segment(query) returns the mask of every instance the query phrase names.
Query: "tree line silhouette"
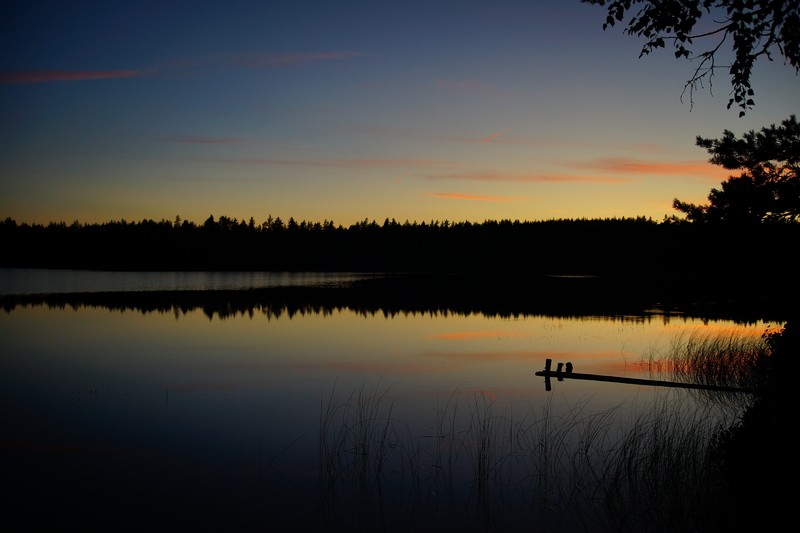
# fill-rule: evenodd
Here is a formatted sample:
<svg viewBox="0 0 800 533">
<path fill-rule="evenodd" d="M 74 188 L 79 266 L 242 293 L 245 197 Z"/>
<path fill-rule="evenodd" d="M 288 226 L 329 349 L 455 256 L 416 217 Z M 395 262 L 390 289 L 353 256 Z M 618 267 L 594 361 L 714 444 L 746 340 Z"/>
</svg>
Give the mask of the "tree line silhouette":
<svg viewBox="0 0 800 533">
<path fill-rule="evenodd" d="M 542 221 L 488 220 L 481 223 L 441 221 L 400 223 L 390 218 L 381 223 L 365 220 L 346 227 L 329 222 L 315 223 L 269 217 L 262 223 L 212 215 L 200 224 L 183 219 L 133 222 L 21 224 L 7 217 L 0 225 L 1 267 L 153 271 L 290 271 L 485 274 L 518 276 L 547 275 L 616 277 L 632 282 L 638 279 L 700 282 L 736 290 L 750 285 L 756 289 L 784 285 L 787 290 L 797 285 L 795 251 L 800 235 L 800 224 L 783 222 L 751 224 L 697 224 L 666 217 L 661 223 L 648 218 L 564 219 Z"/>
<path fill-rule="evenodd" d="M 542 221 L 488 220 L 481 223 L 440 221 L 403 223 L 388 218 L 381 224 L 367 219 L 345 228 L 330 221 L 315 223 L 268 217 L 262 224 L 213 214 L 200 225 L 176 216 L 175 221 L 146 219 L 138 222 L 117 221 L 87 224 L 78 223 L 20 224 L 8 217 L 0 226 L 4 251 L 2 266 L 118 270 L 221 270 L 300 271 L 458 272 L 508 272 L 573 275 L 596 275 L 643 269 L 695 270 L 727 265 L 726 269 L 762 263 L 761 253 L 766 249 L 778 254 L 785 244 L 798 242 L 800 224 L 776 224 L 745 226 L 685 224 L 670 218 L 660 223 L 646 218 L 566 219 Z M 779 272 L 781 264 L 772 265 L 773 274 Z"/>
</svg>

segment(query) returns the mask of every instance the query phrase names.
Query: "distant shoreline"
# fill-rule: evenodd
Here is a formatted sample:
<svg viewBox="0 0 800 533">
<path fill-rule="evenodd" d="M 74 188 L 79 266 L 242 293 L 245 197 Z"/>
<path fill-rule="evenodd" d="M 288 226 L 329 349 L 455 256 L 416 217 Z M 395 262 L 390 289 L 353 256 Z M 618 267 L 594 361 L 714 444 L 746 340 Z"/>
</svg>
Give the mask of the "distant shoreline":
<svg viewBox="0 0 800 533">
<path fill-rule="evenodd" d="M 436 313 L 481 314 L 496 316 L 540 315 L 567 316 L 616 315 L 623 316 L 654 316 L 661 315 L 729 319 L 742 322 L 785 321 L 795 312 L 796 302 L 785 293 L 775 293 L 771 299 L 757 290 L 740 291 L 737 297 L 726 291 L 720 291 L 703 284 L 678 286 L 658 279 L 648 283 L 641 279 L 598 277 L 572 277 L 546 276 L 512 277 L 452 274 L 395 274 L 354 281 L 347 285 L 327 286 L 287 286 L 234 290 L 162 290 L 0 295 L 0 307 L 9 312 L 18 307 L 43 305 L 53 307 L 97 307 L 144 312 L 185 312 L 202 308 L 210 317 L 259 311 L 292 313 L 348 309 L 365 313 Z"/>
</svg>

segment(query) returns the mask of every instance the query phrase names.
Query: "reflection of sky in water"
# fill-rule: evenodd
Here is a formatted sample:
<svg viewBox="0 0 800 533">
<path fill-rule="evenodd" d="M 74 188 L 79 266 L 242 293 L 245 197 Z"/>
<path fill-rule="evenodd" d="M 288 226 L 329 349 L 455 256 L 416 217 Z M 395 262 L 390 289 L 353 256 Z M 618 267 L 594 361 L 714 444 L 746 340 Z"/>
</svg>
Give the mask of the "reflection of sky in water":
<svg viewBox="0 0 800 533">
<path fill-rule="evenodd" d="M 4 314 L 2 321 L 4 380 L 13 382 L 17 389 L 32 385 L 54 399 L 75 400 L 97 388 L 99 398 L 117 399 L 119 406 L 137 411 L 136 399 L 169 400 L 171 409 L 181 406 L 222 413 L 224 402 L 236 403 L 254 416 L 260 400 L 267 411 L 316 415 L 320 398 L 334 387 L 343 391 L 367 384 L 379 384 L 412 401 L 445 396 L 456 391 L 483 391 L 489 398 L 538 400 L 545 396 L 541 382 L 533 373 L 542 369 L 546 358 L 573 363 L 577 372 L 647 377 L 640 364 L 650 353 L 663 353 L 678 334 L 696 330 L 705 333 L 730 331 L 732 324 L 674 318 L 666 324 L 659 319 L 637 322 L 592 318 L 583 320 L 539 317 L 511 319 L 453 315 L 435 316 L 418 314 L 399 317 L 365 316 L 343 310 L 330 315 L 308 314 L 276 319 L 259 316 L 209 320 L 200 310 L 176 317 L 170 314 L 118 312 L 86 308 L 59 310 L 31 307 Z M 608 389 L 605 404 L 623 401 L 638 387 L 571 382 L 556 385 L 556 395 L 583 394 Z M 760 335 L 766 326 L 736 327 Z M 225 423 L 242 413 L 227 412 Z"/>
<path fill-rule="evenodd" d="M 684 331 L 722 332 L 734 329 L 760 335 L 767 325 L 744 326 L 679 318 L 629 321 L 592 318 L 584 320 L 540 317 L 507 319 L 479 316 L 411 314 L 388 318 L 345 311 L 276 318 L 259 314 L 211 320 L 199 310 L 184 314 L 123 312 L 86 308 L 57 310 L 34 305 L 0 315 L 2 401 L 6 408 L 2 421 L 15 443 L 52 449 L 90 449 L 172 457 L 196 466 L 223 465 L 227 474 L 249 476 L 269 463 L 271 472 L 314 472 L 321 407 L 333 393 L 344 399 L 358 386 L 387 393 L 387 402 L 393 402 L 393 416 L 407 424 L 410 434 L 423 434 L 434 428 L 437 411 L 450 399 L 468 403 L 478 394 L 503 408 L 511 402 L 517 416 L 537 416 L 550 399 L 556 411 L 585 404 L 586 412 L 653 399 L 658 392 L 651 387 L 577 381 L 553 382 L 553 392 L 545 393 L 543 379 L 535 376 L 549 356 L 554 362 L 571 361 L 579 372 L 648 378 L 639 364 L 645 356 L 666 351 L 674 337 Z"/>
</svg>

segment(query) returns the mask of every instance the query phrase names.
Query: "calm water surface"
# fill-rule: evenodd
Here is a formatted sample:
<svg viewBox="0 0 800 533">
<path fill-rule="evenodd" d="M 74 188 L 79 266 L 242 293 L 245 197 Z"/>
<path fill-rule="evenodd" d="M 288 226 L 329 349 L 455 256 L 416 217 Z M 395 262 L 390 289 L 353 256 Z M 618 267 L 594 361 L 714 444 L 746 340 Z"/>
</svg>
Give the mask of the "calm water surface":
<svg viewBox="0 0 800 533">
<path fill-rule="evenodd" d="M 109 530 L 174 528 L 260 530 L 273 525 L 340 525 L 326 500 L 324 471 L 340 480 L 348 476 L 323 465 L 339 441 L 339 469 L 354 472 L 354 459 L 378 453 L 399 452 L 423 471 L 413 488 L 419 502 L 442 497 L 430 480 L 442 471 L 441 456 L 431 452 L 447 435 L 463 435 L 460 461 L 478 448 L 461 426 L 479 420 L 502 448 L 502 435 L 535 426 L 544 417 L 581 419 L 612 411 L 622 421 L 666 398 L 682 405 L 696 404 L 696 394 L 645 386 L 570 380 L 554 381 L 550 392 L 535 374 L 547 359 L 573 363 L 576 372 L 648 378 L 651 359 L 666 355 L 680 336 L 735 332 L 759 337 L 768 326 L 663 316 L 561 318 L 544 316 L 498 317 L 444 313 L 368 314 L 349 309 L 290 314 L 260 311 L 221 318 L 197 310 L 166 312 L 113 311 L 100 307 L 60 308 L 33 304 L 0 313 L 0 387 L 5 465 L 6 502 L 27 520 Z M 209 282 L 214 285 L 275 282 L 270 276 L 170 275 L 133 275 L 125 287 L 180 285 Z M 387 460 L 387 490 L 401 490 L 412 476 L 402 471 L 408 460 Z M 472 487 L 474 472 L 467 466 L 450 478 L 451 485 Z M 75 290 L 86 290 L 88 281 L 73 272 L 44 283 L 49 287 L 80 278 Z M 380 446 L 389 419 L 392 425 L 391 446 Z M 521 469 L 508 471 L 515 484 L 528 479 Z M 353 516 L 337 519 L 352 525 Z M 327 507 L 327 521 L 318 518 Z M 709 411 L 709 418 L 726 415 Z M 348 499 L 347 509 L 359 506 Z M 26 284 L 24 291 L 40 289 Z"/>
<path fill-rule="evenodd" d="M 121 272 L 69 270 L 0 268 L 0 294 L 34 294 L 91 292 L 190 290 L 231 290 L 254 289 L 285 286 L 311 286 L 340 285 L 371 276 L 367 274 L 300 272 Z"/>
</svg>

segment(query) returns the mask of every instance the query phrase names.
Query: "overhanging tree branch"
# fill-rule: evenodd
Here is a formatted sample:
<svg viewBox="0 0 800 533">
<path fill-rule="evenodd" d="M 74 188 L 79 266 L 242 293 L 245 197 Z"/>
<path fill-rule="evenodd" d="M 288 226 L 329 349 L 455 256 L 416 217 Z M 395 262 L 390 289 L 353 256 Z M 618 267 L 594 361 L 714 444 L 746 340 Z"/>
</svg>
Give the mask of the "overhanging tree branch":
<svg viewBox="0 0 800 533">
<path fill-rule="evenodd" d="M 670 42 L 674 49 L 674 57 L 701 61 L 685 84 L 681 99 L 688 89 L 692 106 L 694 92 L 704 79 L 710 81 L 717 69 L 727 68 L 732 87 L 727 108 L 738 107 L 740 117 L 755 106 L 754 93 L 751 84 L 751 75 L 754 63 L 763 56 L 772 62 L 775 48 L 796 72 L 800 71 L 800 0 L 582 0 L 580 2 L 607 7 L 607 15 L 603 30 L 621 23 L 629 13 L 634 13 L 626 25 L 625 33 L 646 39 L 639 56 L 647 55 Z M 715 58 L 729 40 L 729 36 L 734 59 L 730 65 L 718 65 Z M 697 54 L 693 50 L 696 42 L 721 35 L 719 42 Z M 716 28 L 693 34 L 697 25 L 717 14 L 722 14 L 722 18 L 710 21 Z"/>
</svg>

